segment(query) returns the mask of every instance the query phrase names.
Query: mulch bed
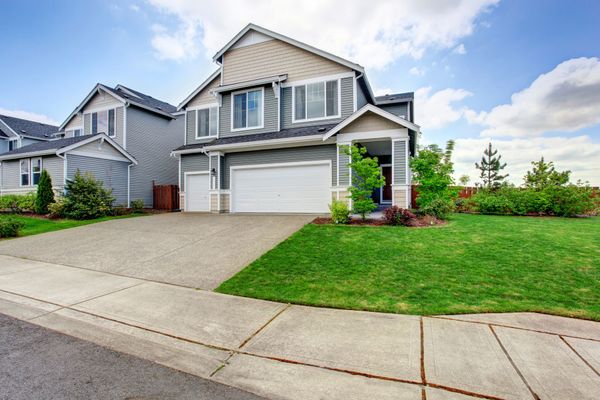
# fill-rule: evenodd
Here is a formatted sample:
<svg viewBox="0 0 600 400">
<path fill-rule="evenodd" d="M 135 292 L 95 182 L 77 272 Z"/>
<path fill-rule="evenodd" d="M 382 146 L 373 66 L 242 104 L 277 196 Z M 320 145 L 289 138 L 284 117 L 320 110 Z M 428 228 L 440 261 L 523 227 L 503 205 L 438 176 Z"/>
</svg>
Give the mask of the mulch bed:
<svg viewBox="0 0 600 400">
<path fill-rule="evenodd" d="M 439 220 L 433 217 L 427 216 L 416 218 L 411 219 L 409 225 L 406 227 L 428 227 L 433 226 L 442 225 L 446 224 L 446 221 Z M 364 226 L 383 226 L 387 225 L 385 219 L 368 219 L 364 221 L 359 218 L 351 218 L 347 225 Z M 312 222 L 313 224 L 318 225 L 335 225 L 332 221 L 332 219 L 327 217 L 316 217 Z"/>
</svg>

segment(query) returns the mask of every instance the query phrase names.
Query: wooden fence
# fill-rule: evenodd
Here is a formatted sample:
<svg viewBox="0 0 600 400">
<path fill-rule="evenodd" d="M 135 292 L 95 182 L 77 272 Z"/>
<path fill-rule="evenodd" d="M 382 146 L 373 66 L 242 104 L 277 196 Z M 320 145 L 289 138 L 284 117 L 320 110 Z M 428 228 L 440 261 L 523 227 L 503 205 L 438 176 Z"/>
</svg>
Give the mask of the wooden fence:
<svg viewBox="0 0 600 400">
<path fill-rule="evenodd" d="M 157 185 L 153 184 L 153 208 L 159 210 L 167 210 L 171 211 L 179 209 L 179 200 L 178 185 Z"/>
</svg>

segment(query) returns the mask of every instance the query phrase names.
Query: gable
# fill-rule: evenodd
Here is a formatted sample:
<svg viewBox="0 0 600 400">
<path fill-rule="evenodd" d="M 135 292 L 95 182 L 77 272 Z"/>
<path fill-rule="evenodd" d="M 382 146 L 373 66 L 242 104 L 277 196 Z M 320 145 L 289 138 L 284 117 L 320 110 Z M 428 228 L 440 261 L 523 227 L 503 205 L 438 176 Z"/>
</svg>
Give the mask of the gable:
<svg viewBox="0 0 600 400">
<path fill-rule="evenodd" d="M 186 107 L 190 108 L 191 107 L 209 104 L 216 103 L 217 99 L 210 93 L 210 91 L 220 85 L 220 75 L 217 75 L 212 81 L 197 94 L 187 103 Z"/>
<path fill-rule="evenodd" d="M 288 74 L 288 82 L 353 71 L 350 68 L 318 55 L 277 39 L 273 39 L 249 45 L 230 49 L 223 54 L 223 84 L 229 84 L 247 81 L 268 76 Z"/>
<path fill-rule="evenodd" d="M 74 115 L 72 119 L 66 124 L 63 130 L 65 131 L 68 130 L 76 128 L 83 128 L 83 118 L 82 114 L 77 113 L 79 114 Z"/>
<path fill-rule="evenodd" d="M 396 129 L 403 129 L 406 128 L 388 119 L 369 111 L 345 127 L 340 131 L 341 133 L 364 132 L 378 131 Z"/>
<path fill-rule="evenodd" d="M 117 159 L 125 161 L 128 161 L 126 157 L 107 141 L 96 140 L 89 143 L 82 145 L 71 150 L 67 152 L 68 154 L 79 155 L 84 155 L 90 157 Z"/>
<path fill-rule="evenodd" d="M 94 110 L 105 109 L 122 106 L 123 104 L 120 100 L 100 89 L 99 92 L 92 96 L 83 109 L 83 113 L 89 112 Z"/>
</svg>

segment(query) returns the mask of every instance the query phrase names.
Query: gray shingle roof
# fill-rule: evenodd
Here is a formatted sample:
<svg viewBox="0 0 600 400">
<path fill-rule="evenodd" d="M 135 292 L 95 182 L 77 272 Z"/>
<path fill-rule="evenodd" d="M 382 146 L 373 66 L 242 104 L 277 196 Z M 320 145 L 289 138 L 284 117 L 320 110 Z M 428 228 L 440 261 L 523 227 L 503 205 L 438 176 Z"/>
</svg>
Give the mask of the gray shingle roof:
<svg viewBox="0 0 600 400">
<path fill-rule="evenodd" d="M 20 135 L 24 135 L 48 140 L 53 138 L 55 134 L 59 131 L 59 127 L 19 118 L 4 115 L 0 115 L 0 119 L 15 132 Z"/>
<path fill-rule="evenodd" d="M 280 139 L 316 135 L 323 135 L 338 124 L 325 124 L 313 126 L 284 129 L 279 131 L 264 133 L 243 135 L 216 139 L 210 142 L 199 144 L 194 144 L 184 145 L 174 150 L 177 151 L 195 149 L 200 149 L 206 146 L 224 145 L 231 144 L 245 143 L 257 141 Z"/>
<path fill-rule="evenodd" d="M 387 94 L 383 96 L 377 96 L 375 97 L 376 103 L 385 102 L 387 103 L 392 102 L 403 102 L 410 101 L 414 100 L 414 92 L 404 92 L 406 93 L 388 94 Z"/>
<path fill-rule="evenodd" d="M 173 113 L 177 111 L 176 107 L 170 104 L 154 98 L 150 96 L 122 85 L 118 85 L 117 88 L 120 86 L 130 92 L 131 92 L 139 97 L 134 97 L 129 94 L 124 90 L 111 88 L 105 85 L 106 88 L 117 95 L 126 99 L 133 103 L 138 103 L 150 108 L 169 113 Z"/>
<path fill-rule="evenodd" d="M 4 138 L 8 138 L 10 136 L 6 133 L 0 128 L 0 137 Z"/>
<path fill-rule="evenodd" d="M 58 150 L 62 148 L 79 142 L 83 140 L 89 139 L 92 135 L 85 135 L 83 136 L 66 138 L 55 140 L 43 142 L 39 142 L 35 143 L 7 152 L 0 154 L 0 158 L 1 157 L 12 155 L 16 155 L 34 152 L 49 151 Z"/>
</svg>

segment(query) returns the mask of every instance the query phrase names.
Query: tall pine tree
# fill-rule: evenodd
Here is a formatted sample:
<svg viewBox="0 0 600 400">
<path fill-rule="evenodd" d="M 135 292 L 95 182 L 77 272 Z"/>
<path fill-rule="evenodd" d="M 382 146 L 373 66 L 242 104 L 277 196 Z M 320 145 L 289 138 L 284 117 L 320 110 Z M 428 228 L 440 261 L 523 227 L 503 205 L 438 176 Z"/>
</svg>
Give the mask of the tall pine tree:
<svg viewBox="0 0 600 400">
<path fill-rule="evenodd" d="M 481 164 L 475 163 L 476 168 L 481 171 L 480 178 L 482 178 L 484 187 L 491 188 L 497 187 L 501 185 L 505 178 L 509 176 L 508 174 L 504 175 L 500 175 L 500 171 L 506 167 L 507 163 L 501 164 L 501 155 L 495 156 L 499 152 L 493 149 L 491 143 L 489 143 L 488 148 L 485 149 L 481 160 Z"/>
</svg>

